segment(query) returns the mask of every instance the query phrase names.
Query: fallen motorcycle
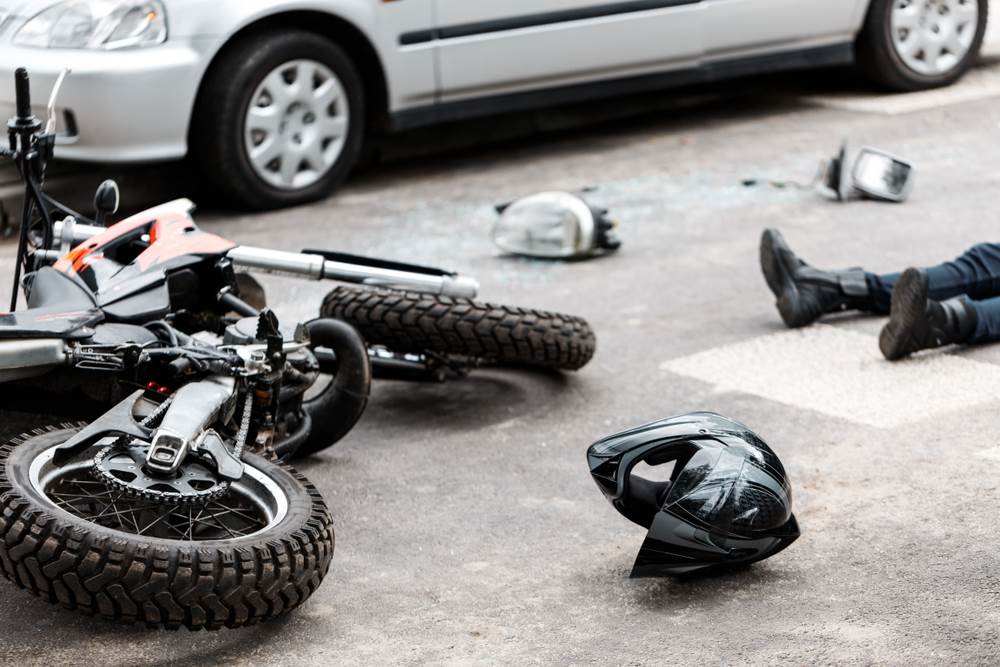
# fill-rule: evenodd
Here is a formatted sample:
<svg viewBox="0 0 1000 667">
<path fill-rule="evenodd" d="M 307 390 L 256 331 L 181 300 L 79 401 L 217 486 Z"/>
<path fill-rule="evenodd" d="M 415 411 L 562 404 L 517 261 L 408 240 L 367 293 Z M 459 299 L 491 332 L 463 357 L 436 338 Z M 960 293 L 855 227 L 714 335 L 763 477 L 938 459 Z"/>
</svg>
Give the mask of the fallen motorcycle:
<svg viewBox="0 0 1000 667">
<path fill-rule="evenodd" d="M 46 126 L 32 114 L 27 71 L 15 74 L 16 114 L 8 123 L 9 145 L 0 155 L 13 161 L 26 185 L 10 310 L 0 314 L 0 408 L 36 412 L 61 420 L 82 415 L 86 421 L 50 426 L 11 438 L 0 449 L 0 571 L 15 584 L 50 602 L 119 622 L 195 629 L 246 626 L 295 609 L 316 590 L 330 565 L 335 545 L 331 517 L 318 490 L 283 461 L 330 447 L 352 429 L 367 404 L 373 367 L 381 376 L 423 379 L 460 364 L 521 363 L 567 368 L 581 367 L 593 353 L 593 335 L 582 319 L 474 303 L 476 282 L 447 271 L 327 252 L 292 253 L 239 245 L 197 228 L 188 199 L 167 203 L 106 226 L 118 203 L 117 186 L 108 180 L 97 190 L 93 220 L 72 210 L 43 193 L 45 170 L 55 148 L 54 105 L 61 77 L 52 92 Z M 255 285 L 240 271 L 260 271 L 362 284 L 375 292 L 342 307 L 345 320 L 356 322 L 369 337 L 367 344 L 349 323 L 327 317 L 283 328 L 274 313 L 241 292 Z M 322 309 L 332 315 L 338 308 L 329 296 Z M 16 310 L 21 287 L 28 309 Z M 384 312 L 404 303 L 407 314 Z M 379 337 L 382 325 L 397 338 Z"/>
<path fill-rule="evenodd" d="M 16 72 L 17 114 L 9 121 L 9 147 L 0 154 L 13 160 L 26 186 L 10 312 L 0 314 L 0 394 L 3 408 L 35 411 L 59 419 L 90 412 L 88 421 L 50 426 L 17 436 L 0 447 L 0 571 L 17 585 L 53 603 L 120 622 L 195 629 L 244 626 L 275 617 L 298 606 L 316 590 L 329 568 L 335 545 L 331 517 L 317 489 L 280 459 L 325 448 L 347 433 L 364 411 L 371 380 L 367 351 L 357 332 L 342 322 L 322 319 L 284 330 L 272 310 L 257 311 L 240 298 L 232 242 L 200 230 L 191 218 L 191 203 L 183 199 L 143 212 L 107 228 L 103 222 L 117 207 L 117 187 L 108 181 L 98 189 L 94 220 L 76 214 L 41 192 L 46 166 L 53 153 L 55 131 L 32 115 L 27 72 Z M 322 372 L 335 379 L 306 400 L 305 396 Z M 324 366 L 313 352 L 320 346 L 333 352 L 335 366 Z M 21 270 L 28 309 L 17 310 Z"/>
</svg>

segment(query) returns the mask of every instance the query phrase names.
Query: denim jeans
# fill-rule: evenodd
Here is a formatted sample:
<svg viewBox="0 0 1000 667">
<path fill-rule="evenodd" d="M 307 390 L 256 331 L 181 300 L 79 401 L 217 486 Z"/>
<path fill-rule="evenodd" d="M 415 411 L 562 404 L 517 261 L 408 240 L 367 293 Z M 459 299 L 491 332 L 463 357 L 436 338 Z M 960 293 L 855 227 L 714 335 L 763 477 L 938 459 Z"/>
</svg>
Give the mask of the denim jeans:
<svg viewBox="0 0 1000 667">
<path fill-rule="evenodd" d="M 936 300 L 944 300 L 956 297 L 964 297 L 977 313 L 977 327 L 968 342 L 973 344 L 1000 341 L 1000 244 L 984 243 L 974 246 L 953 261 L 927 268 L 929 283 L 929 298 Z M 871 310 L 877 313 L 888 314 L 890 307 L 892 290 L 900 274 L 896 273 L 884 275 L 868 273 L 866 277 L 872 301 Z"/>
</svg>

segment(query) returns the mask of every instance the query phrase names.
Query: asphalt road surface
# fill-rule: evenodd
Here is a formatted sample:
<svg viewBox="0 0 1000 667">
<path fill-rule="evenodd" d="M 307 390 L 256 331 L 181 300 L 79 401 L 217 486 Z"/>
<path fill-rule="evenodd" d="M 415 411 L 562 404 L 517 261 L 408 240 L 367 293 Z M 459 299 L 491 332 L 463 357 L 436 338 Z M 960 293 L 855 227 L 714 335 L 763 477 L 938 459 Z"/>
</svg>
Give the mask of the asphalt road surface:
<svg viewBox="0 0 1000 667">
<path fill-rule="evenodd" d="M 992 65 L 948 92 L 886 97 L 855 90 L 850 77 L 821 74 L 715 87 L 689 104 L 656 101 L 644 114 L 445 152 L 433 150 L 443 134 L 407 138 L 431 154 L 399 160 L 355 179 L 337 196 L 321 204 L 255 216 L 205 210 L 199 219 L 209 230 L 249 244 L 288 249 L 316 246 L 447 266 L 479 278 L 484 299 L 583 314 L 598 332 L 598 354 L 582 372 L 562 375 L 483 371 L 459 382 L 423 385 L 378 383 L 363 422 L 338 446 L 299 465 L 327 498 L 336 519 L 337 550 L 330 576 L 307 605 L 280 621 L 241 631 L 166 633 L 112 625 L 49 606 L 9 586 L 0 588 L 0 662 L 7 664 L 511 664 L 768 664 L 779 663 L 983 664 L 1000 662 L 1000 346 L 938 351 L 893 365 L 883 361 L 877 351 L 878 318 L 847 316 L 799 333 L 783 330 L 756 263 L 761 230 L 776 225 L 803 256 L 824 268 L 859 265 L 881 272 L 948 259 L 975 242 L 997 240 L 997 201 L 1000 188 L 1000 68 Z M 790 473 L 802 536 L 788 551 L 750 568 L 720 576 L 683 580 L 629 580 L 628 574 L 644 533 L 608 506 L 588 475 L 584 454 L 590 442 L 626 427 L 691 410 L 714 410 L 750 424 L 777 451 Z M 621 222 L 622 252 L 590 263 L 553 263 L 501 257 L 488 242 L 493 202 L 539 190 L 599 185 L 596 195 Z M 819 160 L 835 151 L 842 137 L 892 150 L 917 164 L 917 185 L 908 204 L 833 203 L 809 191 L 742 186 L 744 178 L 810 179 Z M 270 278 L 269 297 L 285 320 L 312 317 L 327 286 Z M 146 172 L 150 197 L 178 189 L 182 173 Z M 9 279 L 13 247 L 0 245 L 4 283 Z M 4 429 L 23 427 L 6 415 Z"/>
</svg>

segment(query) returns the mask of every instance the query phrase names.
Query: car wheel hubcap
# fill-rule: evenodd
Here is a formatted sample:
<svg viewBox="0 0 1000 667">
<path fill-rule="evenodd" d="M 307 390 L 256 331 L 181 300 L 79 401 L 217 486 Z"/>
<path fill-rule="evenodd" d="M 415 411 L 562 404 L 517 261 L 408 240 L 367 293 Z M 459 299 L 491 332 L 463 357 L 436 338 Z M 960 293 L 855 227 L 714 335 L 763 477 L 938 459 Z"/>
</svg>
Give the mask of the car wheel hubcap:
<svg viewBox="0 0 1000 667">
<path fill-rule="evenodd" d="M 947 74 L 956 68 L 969 52 L 978 29 L 979 9 L 977 0 L 895 0 L 892 11 L 890 25 L 893 44 L 896 52 L 906 66 L 918 74 L 929 76 Z"/>
<path fill-rule="evenodd" d="M 296 60 L 282 64 L 266 75 L 251 97 L 245 120 L 245 150 L 254 172 L 271 186 L 285 190 L 298 190 L 314 184 L 330 171 L 343 151 L 350 120 L 346 94 L 341 82 L 329 67 L 314 60 Z"/>
</svg>

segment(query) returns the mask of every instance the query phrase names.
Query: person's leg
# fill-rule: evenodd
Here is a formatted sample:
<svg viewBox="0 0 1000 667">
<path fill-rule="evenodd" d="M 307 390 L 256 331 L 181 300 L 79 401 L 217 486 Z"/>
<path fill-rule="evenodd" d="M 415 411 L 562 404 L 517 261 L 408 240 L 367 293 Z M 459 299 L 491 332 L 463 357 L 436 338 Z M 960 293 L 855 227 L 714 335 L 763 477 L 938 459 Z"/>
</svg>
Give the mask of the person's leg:
<svg viewBox="0 0 1000 667">
<path fill-rule="evenodd" d="M 976 325 L 971 335 L 966 342 L 970 344 L 986 344 L 1000 341 L 1000 297 L 994 297 L 989 299 L 976 301 L 968 300 L 969 304 L 976 313 Z"/>
<path fill-rule="evenodd" d="M 899 273 L 880 275 L 872 273 L 866 273 L 866 282 L 868 287 L 872 305 L 871 312 L 879 314 L 887 314 L 890 312 L 893 289 L 900 276 Z"/>
<path fill-rule="evenodd" d="M 760 262 L 767 284 L 776 298 L 776 306 L 787 327 L 801 327 L 812 323 L 827 313 L 848 310 L 874 311 L 877 307 L 872 298 L 866 272 L 861 269 L 851 269 L 840 271 L 822 271 L 809 265 L 798 257 L 788 246 L 779 232 L 769 228 L 763 234 L 760 245 Z"/>
<path fill-rule="evenodd" d="M 882 329 L 879 339 L 879 347 L 886 359 L 893 361 L 903 358 L 919 350 L 935 348 L 951 344 L 974 342 L 985 342 L 992 334 L 1000 338 L 1000 299 L 996 299 L 996 308 L 982 311 L 977 304 L 988 304 L 988 302 L 974 302 L 964 295 L 941 301 L 930 298 L 929 274 L 926 270 L 911 268 L 903 272 L 895 282 L 889 322 Z"/>
<path fill-rule="evenodd" d="M 1000 243 L 983 243 L 975 245 L 955 260 L 925 269 L 928 279 L 928 298 L 940 301 L 965 295 L 974 300 L 988 299 L 1000 295 Z M 885 313 L 890 312 L 892 291 L 901 274 L 897 273 L 882 275 L 867 273 L 866 279 L 872 298 L 874 312 Z"/>
</svg>

